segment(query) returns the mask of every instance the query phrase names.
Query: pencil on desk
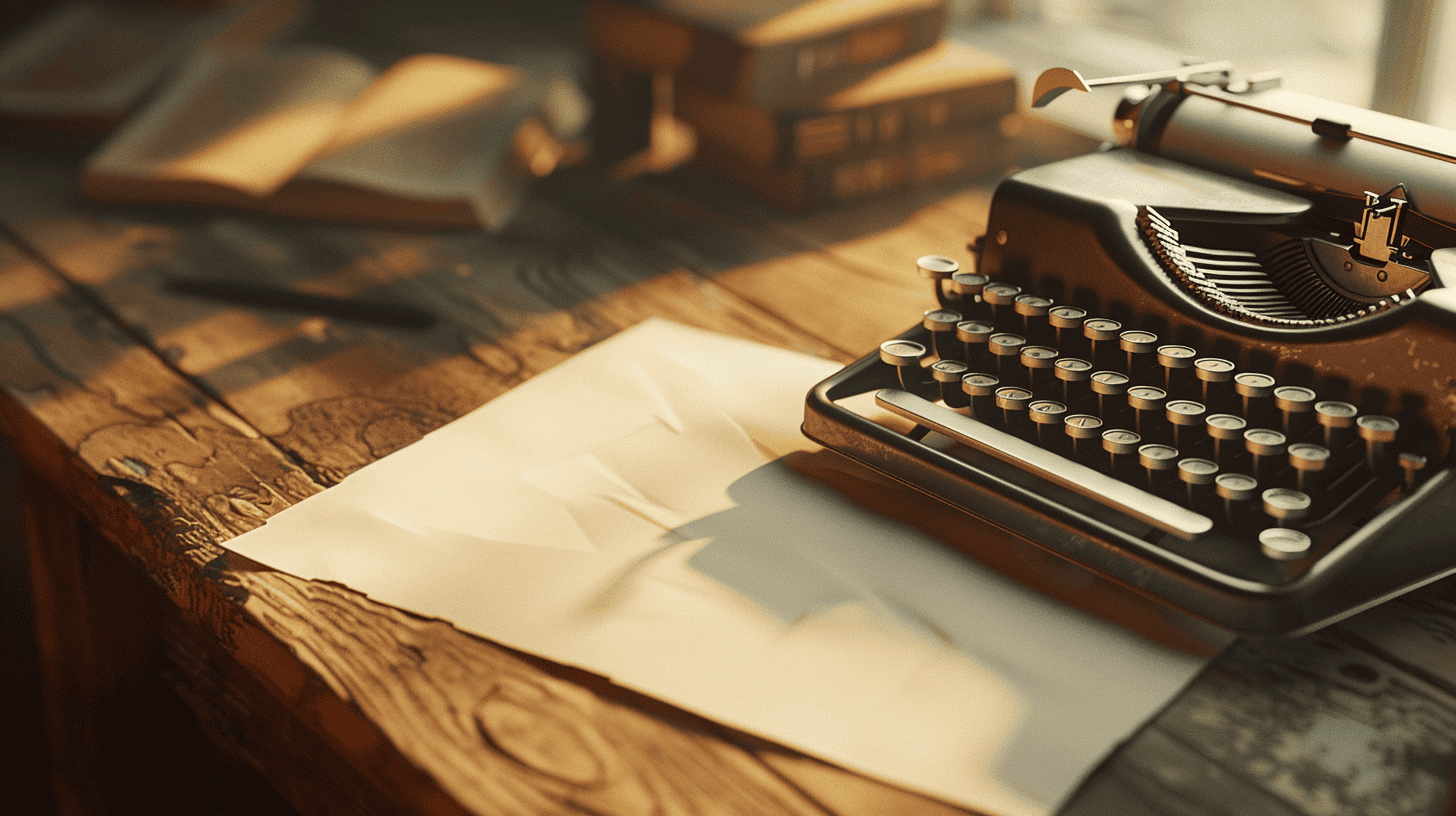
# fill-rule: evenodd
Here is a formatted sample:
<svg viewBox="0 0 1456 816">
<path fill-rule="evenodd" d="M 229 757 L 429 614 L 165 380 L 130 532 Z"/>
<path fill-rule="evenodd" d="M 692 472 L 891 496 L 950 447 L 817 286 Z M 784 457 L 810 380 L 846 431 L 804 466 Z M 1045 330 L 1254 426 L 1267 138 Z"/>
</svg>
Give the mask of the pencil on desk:
<svg viewBox="0 0 1456 816">
<path fill-rule="evenodd" d="M 303 293 L 276 286 L 242 282 L 185 277 L 168 278 L 165 286 L 172 292 L 218 300 L 241 305 L 306 313 L 413 329 L 422 329 L 431 326 L 435 319 L 431 313 L 410 305 L 357 298 L 344 298 Z"/>
</svg>

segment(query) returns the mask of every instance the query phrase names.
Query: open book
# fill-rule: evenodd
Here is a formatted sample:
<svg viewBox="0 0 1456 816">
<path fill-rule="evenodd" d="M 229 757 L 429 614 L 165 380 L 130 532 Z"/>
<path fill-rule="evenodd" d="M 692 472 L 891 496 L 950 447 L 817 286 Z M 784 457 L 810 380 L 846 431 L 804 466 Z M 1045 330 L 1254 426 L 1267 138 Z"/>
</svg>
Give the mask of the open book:
<svg viewBox="0 0 1456 816">
<path fill-rule="evenodd" d="M 279 50 L 217 48 L 202 51 L 171 85 L 87 160 L 82 173 L 83 192 L 93 201 L 235 207 L 292 216 L 375 224 L 499 228 L 513 215 L 532 180 L 553 170 L 571 149 L 571 140 L 586 126 L 588 104 L 568 77 L 539 78 L 515 68 L 447 55 L 423 54 L 405 58 L 381 73 L 352 53 L 320 46 L 293 46 Z"/>
</svg>

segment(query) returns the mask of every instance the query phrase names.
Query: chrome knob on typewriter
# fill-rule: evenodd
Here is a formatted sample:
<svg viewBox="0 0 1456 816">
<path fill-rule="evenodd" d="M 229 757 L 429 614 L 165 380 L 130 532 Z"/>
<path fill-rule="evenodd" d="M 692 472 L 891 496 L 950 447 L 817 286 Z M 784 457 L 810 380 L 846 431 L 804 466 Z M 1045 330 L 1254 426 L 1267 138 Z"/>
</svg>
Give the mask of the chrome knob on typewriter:
<svg viewBox="0 0 1456 816">
<path fill-rule="evenodd" d="M 929 350 L 919 356 L 865 357 L 810 393 L 803 431 L 813 439 L 1148 596 L 1220 625 L 1250 634 L 1289 635 L 1307 632 L 1456 571 L 1456 487 L 1450 438 L 1456 426 L 1456 296 L 1443 282 L 1456 277 L 1456 133 L 1291 92 L 1264 78 L 1240 79 L 1222 62 L 1164 72 L 1088 81 L 1069 69 L 1049 70 L 1036 84 L 1034 104 L 1101 84 L 1130 85 L 1114 119 L 1125 146 L 1016 173 L 997 187 L 974 273 L 947 256 L 928 256 L 917 262 L 929 285 L 927 308 L 940 312 L 891 341 Z M 858 395 L 873 395 L 875 407 L 914 425 L 911 433 L 861 404 Z"/>
</svg>

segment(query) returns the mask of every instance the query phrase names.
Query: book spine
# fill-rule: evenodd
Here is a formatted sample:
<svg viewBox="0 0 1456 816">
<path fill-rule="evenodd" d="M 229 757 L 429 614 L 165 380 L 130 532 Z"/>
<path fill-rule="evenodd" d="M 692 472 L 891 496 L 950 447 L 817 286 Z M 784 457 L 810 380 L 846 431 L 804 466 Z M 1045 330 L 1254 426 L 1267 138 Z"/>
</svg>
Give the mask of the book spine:
<svg viewBox="0 0 1456 816">
<path fill-rule="evenodd" d="M 779 149 L 775 161 L 780 164 L 791 165 L 857 156 L 977 126 L 994 126 L 1000 118 L 1015 111 L 1016 81 L 1010 76 L 991 85 L 957 89 L 882 104 L 825 113 L 805 110 L 790 110 L 779 113 L 777 123 Z"/>
<path fill-rule="evenodd" d="M 724 94 L 757 106 L 776 107 L 808 101 L 840 89 L 866 77 L 875 70 L 933 46 L 942 36 L 946 14 L 945 4 L 934 4 L 865 22 L 816 37 L 781 43 L 761 49 L 750 49 L 726 36 L 702 33 L 682 69 L 681 78 L 707 91 Z"/>
</svg>

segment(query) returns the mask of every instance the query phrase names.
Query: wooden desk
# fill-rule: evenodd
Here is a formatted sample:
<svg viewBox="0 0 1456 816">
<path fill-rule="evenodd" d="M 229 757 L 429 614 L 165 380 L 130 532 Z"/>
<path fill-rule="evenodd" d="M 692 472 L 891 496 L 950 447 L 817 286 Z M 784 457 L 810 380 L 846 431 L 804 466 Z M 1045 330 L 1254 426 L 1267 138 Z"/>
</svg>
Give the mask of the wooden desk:
<svg viewBox="0 0 1456 816">
<path fill-rule="evenodd" d="M 196 212 L 85 207 L 74 195 L 78 150 L 10 142 L 0 152 L 0 422 L 28 472 L 26 502 L 56 792 L 64 813 L 102 813 L 193 802 L 219 760 L 245 763 L 304 814 L 685 813 L 949 813 L 961 811 L 797 754 L 426 619 L 382 605 L 342 586 L 296 579 L 226 553 L 226 540 L 600 340 L 651 315 L 848 362 L 903 327 L 926 299 L 912 259 L 932 250 L 957 255 L 983 224 L 992 182 L 859 209 L 791 220 L 685 180 L 611 186 L 584 170 L 551 181 L 507 234 L 389 232 Z M 1448 581 L 1300 641 L 1236 644 L 1094 774 L 1066 807 L 1065 813 L 1442 813 L 1456 765 L 1456 585 Z M 164 275 L 225 270 L 240 277 L 409 301 L 442 318 L 423 332 L 225 307 L 165 293 Z"/>
</svg>

